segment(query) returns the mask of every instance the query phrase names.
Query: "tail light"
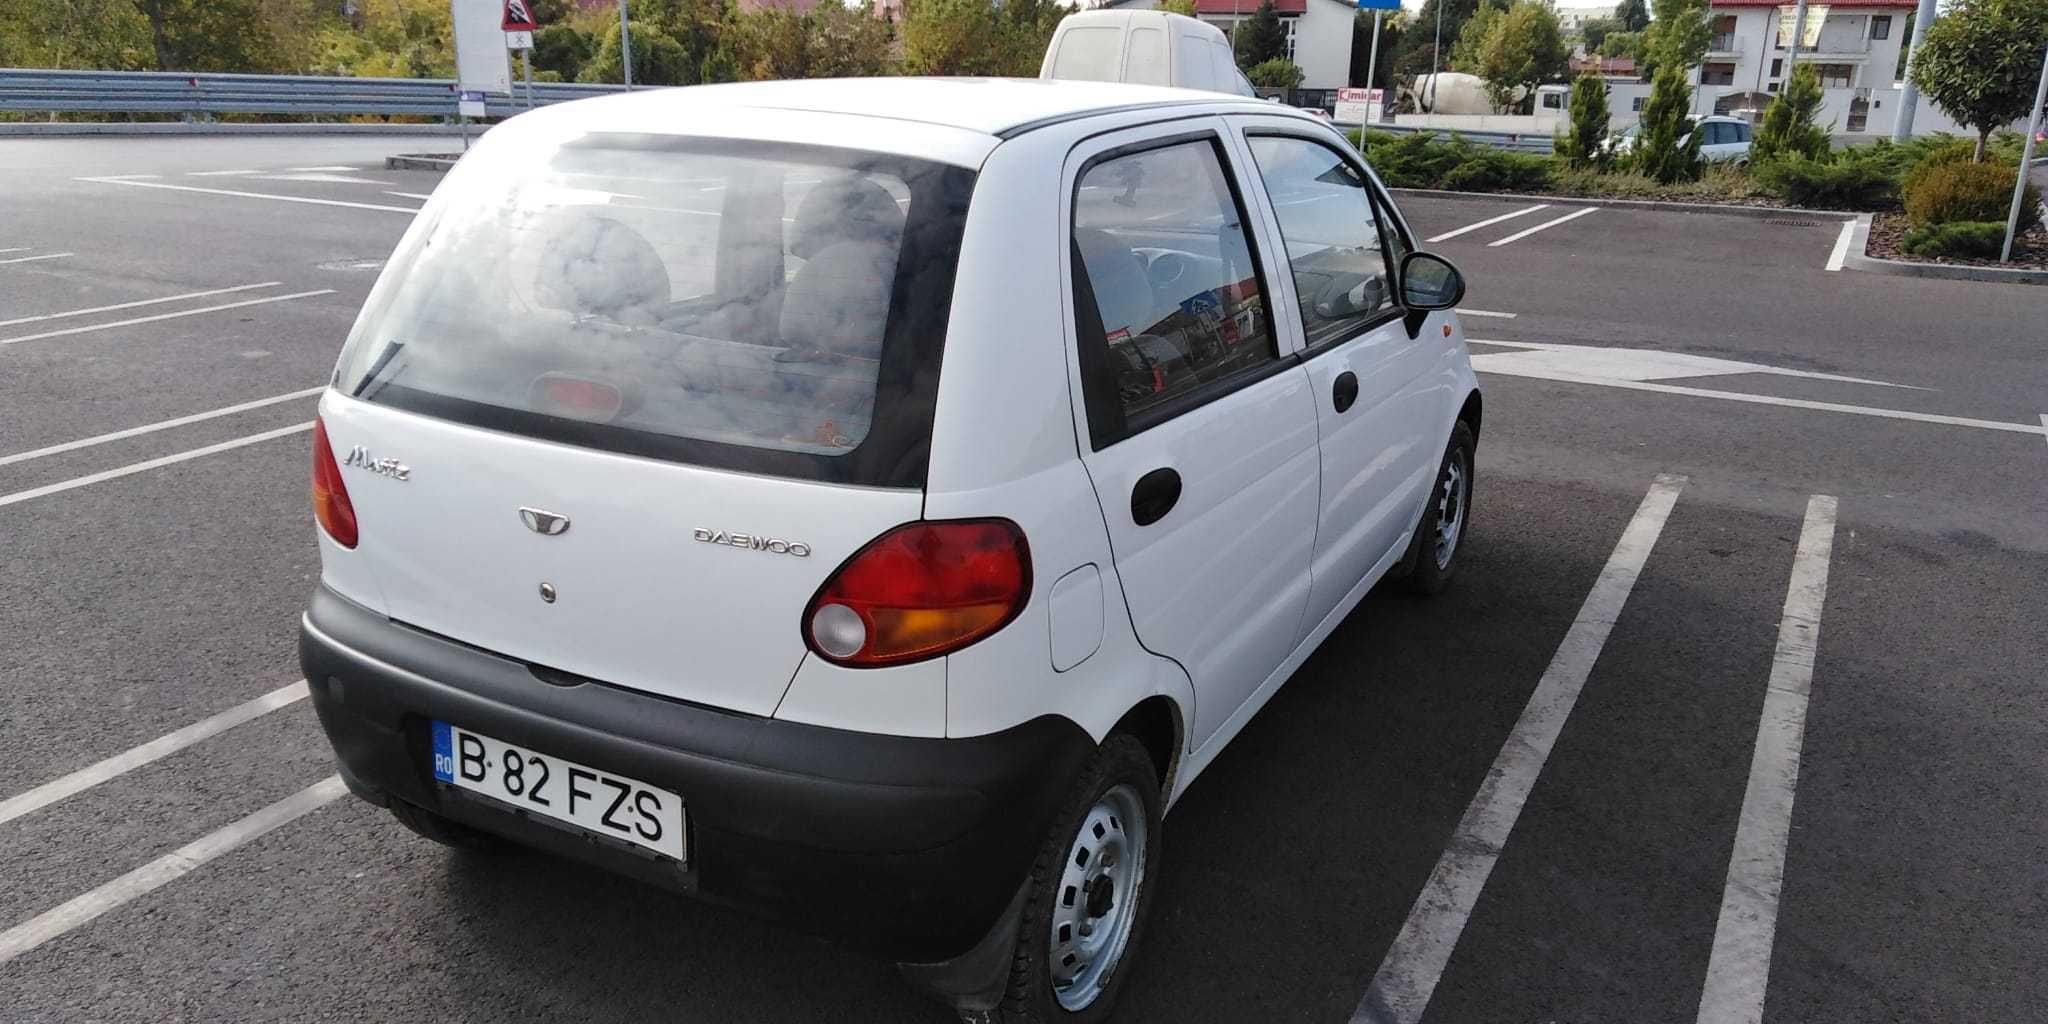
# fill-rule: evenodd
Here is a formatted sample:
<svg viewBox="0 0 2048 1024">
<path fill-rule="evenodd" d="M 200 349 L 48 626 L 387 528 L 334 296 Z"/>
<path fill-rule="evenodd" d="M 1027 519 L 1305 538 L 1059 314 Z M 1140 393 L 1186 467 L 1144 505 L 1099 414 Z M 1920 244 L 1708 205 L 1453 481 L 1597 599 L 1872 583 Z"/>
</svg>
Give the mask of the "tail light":
<svg viewBox="0 0 2048 1024">
<path fill-rule="evenodd" d="M 882 667 L 929 659 L 962 649 L 999 630 L 1021 613 L 1031 590 L 1030 556 L 1025 536 L 1017 525 L 1001 518 L 903 524 L 870 542 L 839 568 L 811 600 L 804 618 L 808 647 L 831 662 L 848 667 Z"/>
<path fill-rule="evenodd" d="M 313 446 L 311 486 L 311 499 L 317 522 L 332 540 L 344 548 L 354 549 L 358 542 L 358 529 L 355 514 L 324 426 L 324 421 L 316 419 Z"/>
</svg>

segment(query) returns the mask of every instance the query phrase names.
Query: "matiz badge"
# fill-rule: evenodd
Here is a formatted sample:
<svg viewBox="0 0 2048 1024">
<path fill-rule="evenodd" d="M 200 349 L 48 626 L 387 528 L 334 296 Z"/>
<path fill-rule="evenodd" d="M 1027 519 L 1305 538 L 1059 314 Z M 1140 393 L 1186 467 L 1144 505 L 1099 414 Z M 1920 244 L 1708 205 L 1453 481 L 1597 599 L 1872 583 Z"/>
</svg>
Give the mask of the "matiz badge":
<svg viewBox="0 0 2048 1024">
<path fill-rule="evenodd" d="M 342 466 L 363 468 L 373 473 L 387 476 L 399 481 L 409 480 L 410 468 L 395 458 L 373 458 L 365 446 L 358 445 L 353 447 L 342 461 Z"/>
</svg>

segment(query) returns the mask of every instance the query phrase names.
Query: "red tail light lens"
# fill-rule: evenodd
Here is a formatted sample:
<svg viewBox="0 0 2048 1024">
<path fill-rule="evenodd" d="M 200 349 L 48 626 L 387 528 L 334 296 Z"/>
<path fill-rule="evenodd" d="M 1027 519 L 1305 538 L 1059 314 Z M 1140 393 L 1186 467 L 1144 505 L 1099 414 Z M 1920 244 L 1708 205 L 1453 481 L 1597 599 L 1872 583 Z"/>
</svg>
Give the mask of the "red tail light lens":
<svg viewBox="0 0 2048 1024">
<path fill-rule="evenodd" d="M 881 667 L 929 659 L 964 648 L 1002 628 L 1019 614 L 1027 602 L 1031 587 L 1030 555 L 1025 536 L 1016 524 L 1000 519 L 909 523 L 891 530 L 862 548 L 824 584 L 805 611 L 805 636 L 811 649 L 831 662 L 848 667 Z"/>
<path fill-rule="evenodd" d="M 328 438 L 323 421 L 316 419 L 313 446 L 311 483 L 311 500 L 317 522 L 332 540 L 344 548 L 354 549 L 358 542 L 358 529 L 355 515 Z"/>
</svg>

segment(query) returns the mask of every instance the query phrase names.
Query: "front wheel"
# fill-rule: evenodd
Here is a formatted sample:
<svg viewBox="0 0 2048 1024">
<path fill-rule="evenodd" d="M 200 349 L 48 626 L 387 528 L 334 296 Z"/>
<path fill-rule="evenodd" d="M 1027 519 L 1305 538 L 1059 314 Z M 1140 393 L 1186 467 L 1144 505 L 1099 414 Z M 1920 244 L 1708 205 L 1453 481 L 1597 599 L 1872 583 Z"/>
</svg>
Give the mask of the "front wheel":
<svg viewBox="0 0 2048 1024">
<path fill-rule="evenodd" d="M 1149 892 L 1158 867 L 1162 805 L 1161 785 L 1149 754 L 1135 738 L 1118 733 L 1106 741 L 1077 781 L 1068 802 L 1036 857 L 1000 1019 L 1008 1024 L 1049 1024 L 1053 1022 L 1099 1022 L 1108 1018 L 1134 962 L 1146 915 Z"/>
<path fill-rule="evenodd" d="M 1409 559 L 1413 566 L 1403 582 L 1411 591 L 1422 594 L 1438 594 L 1449 585 L 1456 569 L 1458 552 L 1470 518 L 1474 479 L 1473 453 L 1477 444 L 1469 426 L 1461 420 L 1454 427 L 1439 469 L 1435 486 L 1418 522 Z"/>
</svg>

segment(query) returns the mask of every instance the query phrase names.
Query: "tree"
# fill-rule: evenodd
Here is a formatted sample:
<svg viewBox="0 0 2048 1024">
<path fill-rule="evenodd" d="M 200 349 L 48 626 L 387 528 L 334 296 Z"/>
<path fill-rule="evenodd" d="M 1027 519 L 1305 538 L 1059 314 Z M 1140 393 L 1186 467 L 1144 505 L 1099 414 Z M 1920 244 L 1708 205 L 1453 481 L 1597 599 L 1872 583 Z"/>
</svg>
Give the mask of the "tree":
<svg viewBox="0 0 2048 1024">
<path fill-rule="evenodd" d="M 1824 99 L 1814 64 L 1801 62 L 1795 69 L 1785 88 L 1771 102 L 1752 142 L 1751 159 L 1758 163 L 1780 157 L 1796 154 L 1816 160 L 1824 158 L 1831 147 L 1828 132 L 1816 123 L 1816 115 Z"/>
<path fill-rule="evenodd" d="M 1657 70 L 1668 63 L 1686 71 L 1702 62 L 1712 35 L 1711 26 L 1707 19 L 1707 0 L 1654 0 L 1655 17 L 1645 35 L 1642 56 L 1638 58 L 1645 76 L 1654 79 Z"/>
<path fill-rule="evenodd" d="M 2039 75 L 2043 39 L 2048 39 L 2048 0 L 1954 0 L 1928 29 L 1921 51 L 1911 70 L 1914 84 L 1954 120 L 1978 131 L 1975 162 L 1983 162 L 1991 132 L 2027 115 Z"/>
<path fill-rule="evenodd" d="M 1003 29 L 989 0 L 908 0 L 901 26 L 905 69 L 912 75 L 1000 75 L 1004 64 Z"/>
<path fill-rule="evenodd" d="M 1381 20 L 1381 32 L 1377 68 L 1370 68 L 1372 52 L 1373 11 L 1355 11 L 1349 71 L 1347 82 L 1367 88 L 1385 88 L 1392 92 L 1396 85 L 1395 54 L 1401 47 L 1412 25 L 1403 11 L 1385 11 Z M 1370 73 L 1375 81 L 1366 81 Z"/>
<path fill-rule="evenodd" d="M 1247 70 L 1247 77 L 1254 86 L 1266 88 L 1292 89 L 1299 86 L 1304 77 L 1304 72 L 1299 66 L 1283 58 L 1276 58 L 1261 63 Z"/>
<path fill-rule="evenodd" d="M 1570 55 L 1553 9 L 1546 0 L 1517 0 L 1509 10 L 1492 15 L 1490 32 L 1482 42 L 1477 65 L 1469 69 L 1485 79 L 1489 95 L 1498 109 L 1506 109 L 1527 102 L 1532 104 L 1535 85 L 1560 80 L 1568 73 Z M 1485 8 L 1467 26 L 1468 33 L 1492 8 Z"/>
<path fill-rule="evenodd" d="M 1197 13 L 1197 0 L 1160 0 L 1156 9 L 1165 12 L 1183 15 L 1189 17 L 1195 17 Z"/>
<path fill-rule="evenodd" d="M 587 61 L 595 54 L 596 39 L 567 24 L 557 23 L 543 26 L 536 32 L 531 59 L 537 75 L 549 71 L 555 71 L 563 81 L 574 81 Z"/>
<path fill-rule="evenodd" d="M 267 15 L 262 0 L 130 0 L 134 8 L 147 22 L 157 71 L 271 72 L 292 70 L 279 59 L 280 40 L 273 31 L 277 21 Z"/>
<path fill-rule="evenodd" d="M 1472 16 L 1465 21 L 1450 48 L 1448 67 L 1464 73 L 1478 74 L 1487 50 L 1495 38 L 1505 12 L 1504 8 L 1483 2 Z"/>
<path fill-rule="evenodd" d="M 1640 61 L 1644 42 L 1642 32 L 1618 31 L 1607 34 L 1598 53 L 1602 58 L 1615 59 L 1627 58 Z"/>
<path fill-rule="evenodd" d="M 1650 13 L 1644 0 L 1622 0 L 1616 10 L 1615 17 L 1623 31 L 1640 33 L 1647 29 L 1650 24 Z"/>
<path fill-rule="evenodd" d="M 52 0 L 24 2 L 0 2 L 0 66 L 63 69 L 137 70 L 156 67 L 147 25 L 128 0 Z"/>
<path fill-rule="evenodd" d="M 1570 128 L 1557 148 L 1570 168 L 1581 169 L 1593 167 L 1602 162 L 1609 125 L 1609 111 L 1606 85 L 1598 74 L 1588 73 L 1579 77 L 1574 84 L 1570 100 Z"/>
<path fill-rule="evenodd" d="M 821 3 L 806 16 L 807 35 L 812 52 L 810 74 L 815 77 L 874 77 L 886 74 L 890 68 L 891 27 L 889 22 L 874 16 L 866 4 L 856 9 L 837 2 Z"/>
<path fill-rule="evenodd" d="M 1450 49 L 1462 33 L 1463 26 L 1481 5 L 1482 0 L 1426 0 L 1411 22 L 1415 30 L 1404 34 L 1392 58 L 1395 75 L 1404 81 L 1432 72 L 1436 39 L 1437 13 L 1440 3 L 1443 9 L 1442 37 L 1445 48 Z M 1383 61 L 1390 56 L 1383 53 Z"/>
<path fill-rule="evenodd" d="M 1236 58 L 1240 67 L 1248 69 L 1274 59 L 1284 59 L 1287 55 L 1287 32 L 1279 17 L 1273 0 L 1261 0 L 1253 16 L 1238 27 L 1236 43 Z"/>
<path fill-rule="evenodd" d="M 366 77 L 453 77 L 455 69 L 450 6 L 441 0 L 357 0 L 352 17 L 335 17 L 323 21 L 313 40 L 314 52 L 300 63 L 303 70 L 318 74 Z"/>
<path fill-rule="evenodd" d="M 1578 32 L 1580 41 L 1587 55 L 1599 53 L 1602 44 L 1609 34 L 1623 30 L 1620 22 L 1614 18 L 1592 18 L 1581 23 Z"/>
<path fill-rule="evenodd" d="M 687 51 L 673 36 L 651 24 L 634 19 L 631 29 L 631 50 L 634 84 L 639 85 L 690 85 L 699 82 L 698 68 L 691 64 Z M 623 81 L 623 62 L 619 25 L 612 22 L 597 53 L 581 70 L 577 80 L 587 83 L 615 83 Z"/>
<path fill-rule="evenodd" d="M 1630 161 L 1636 169 L 1662 183 L 1696 180 L 1700 171 L 1700 133 L 1693 130 L 1688 115 L 1691 98 L 1686 69 L 1674 62 L 1667 62 L 1656 74 L 1651 93 L 1643 109 L 1641 124 Z"/>
</svg>

